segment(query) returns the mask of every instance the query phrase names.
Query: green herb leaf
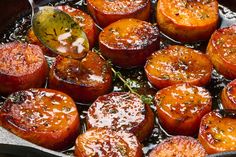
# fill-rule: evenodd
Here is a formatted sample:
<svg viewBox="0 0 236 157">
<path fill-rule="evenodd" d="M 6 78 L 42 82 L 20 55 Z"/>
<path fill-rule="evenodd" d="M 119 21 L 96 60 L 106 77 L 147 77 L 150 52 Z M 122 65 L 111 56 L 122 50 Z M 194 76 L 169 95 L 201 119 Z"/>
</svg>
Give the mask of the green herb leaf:
<svg viewBox="0 0 236 157">
<path fill-rule="evenodd" d="M 153 104 L 153 100 L 154 100 L 153 96 L 149 95 L 142 95 L 140 96 L 142 101 L 144 101 L 142 102 L 149 105 Z"/>
</svg>

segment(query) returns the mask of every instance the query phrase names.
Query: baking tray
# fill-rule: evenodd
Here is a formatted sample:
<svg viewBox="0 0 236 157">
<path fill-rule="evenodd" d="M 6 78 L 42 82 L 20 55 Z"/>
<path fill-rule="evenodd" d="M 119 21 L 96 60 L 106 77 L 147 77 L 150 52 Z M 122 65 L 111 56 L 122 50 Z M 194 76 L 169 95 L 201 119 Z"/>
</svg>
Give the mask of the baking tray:
<svg viewBox="0 0 236 157">
<path fill-rule="evenodd" d="M 25 42 L 26 40 L 25 36 L 30 25 L 30 6 L 27 0 L 17 0 L 0 0 L 0 43 L 5 43 L 17 40 Z M 67 150 L 61 152 L 57 152 L 50 150 L 41 147 L 26 141 L 14 135 L 0 126 L 0 157 L 42 157 L 40 156 L 48 157 L 73 156 L 73 147 Z M 132 80 L 132 87 L 137 90 L 138 93 L 153 96 L 157 90 L 153 88 L 147 80 L 142 68 L 136 68 L 138 69 L 126 70 L 118 69 L 126 79 Z M 218 27 L 220 28 L 236 24 L 236 0 L 219 0 L 220 16 L 221 20 Z M 206 88 L 210 91 L 213 97 L 213 109 L 223 109 L 219 98 L 220 93 L 223 88 L 230 80 L 225 79 L 224 77 L 220 75 L 214 70 L 212 76 L 212 81 Z M 169 136 L 161 127 L 156 119 L 154 130 L 150 138 L 143 143 L 143 149 L 145 156 L 160 142 Z M 66 4 L 76 8 L 78 8 L 87 12 L 85 0 L 58 0 L 55 2 L 52 0 L 36 0 L 36 5 L 61 5 Z M 161 34 L 161 49 L 168 45 L 179 44 L 200 50 L 205 53 L 207 42 L 199 42 L 187 44 L 178 43 Z M 86 130 L 84 123 L 84 121 L 89 104 L 81 104 L 77 103 L 78 109 L 80 112 L 80 116 L 82 123 L 82 133 Z M 115 80 L 113 91 L 127 91 L 122 82 Z M 227 157 L 236 156 L 236 151 L 234 152 L 227 152 L 218 154 L 210 155 L 212 157 Z M 152 0 L 153 7 L 152 8 L 152 13 L 150 21 L 155 24 L 155 7 L 157 0 Z M 47 57 L 49 64 L 52 64 L 53 58 Z M 4 98 L 0 96 L 0 107 L 3 102 Z M 151 105 L 154 112 L 156 106 Z"/>
</svg>

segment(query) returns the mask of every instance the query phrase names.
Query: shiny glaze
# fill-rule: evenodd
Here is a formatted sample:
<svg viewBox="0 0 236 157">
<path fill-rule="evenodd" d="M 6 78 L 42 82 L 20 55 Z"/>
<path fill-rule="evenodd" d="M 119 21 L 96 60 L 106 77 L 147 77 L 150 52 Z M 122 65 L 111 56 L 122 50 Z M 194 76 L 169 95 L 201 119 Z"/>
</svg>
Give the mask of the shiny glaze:
<svg viewBox="0 0 236 157">
<path fill-rule="evenodd" d="M 94 48 L 93 47 L 97 39 L 98 35 L 97 29 L 93 20 L 89 15 L 78 9 L 74 8 L 71 7 L 67 5 L 62 5 L 64 6 L 57 6 L 56 8 L 65 12 L 75 19 L 74 20 L 79 24 L 79 25 L 83 30 L 87 36 L 87 37 L 89 41 L 90 48 Z M 33 44 L 39 45 L 43 50 L 44 54 L 48 55 L 49 56 L 56 56 L 56 55 L 43 45 L 37 38 L 32 30 L 33 29 L 29 29 L 28 34 L 28 41 Z"/>
<path fill-rule="evenodd" d="M 206 150 L 208 154 L 211 154 L 219 152 L 236 150 L 236 145 L 235 147 L 236 141 L 236 121 L 235 117 L 231 117 L 223 115 L 219 112 L 217 111 L 213 111 L 203 117 L 201 122 L 200 129 L 198 137 L 199 140 L 202 144 Z"/>
<path fill-rule="evenodd" d="M 205 89 L 201 87 L 194 86 L 187 84 L 177 84 L 179 85 L 170 86 L 159 91 L 157 93 L 155 96 L 155 102 L 157 110 L 157 114 L 162 125 L 165 130 L 169 133 L 174 134 L 189 135 L 193 135 L 197 133 L 199 126 L 201 118 L 207 113 L 211 111 L 212 102 L 210 93 Z"/>
<path fill-rule="evenodd" d="M 110 127 L 113 129 L 118 130 L 122 129 L 123 130 L 131 130 L 132 128 L 137 126 L 144 121 L 145 117 L 145 106 L 142 102 L 136 95 L 128 93 L 112 93 L 107 95 L 99 97 L 90 107 L 88 111 L 88 122 L 90 126 L 95 127 Z"/>
<path fill-rule="evenodd" d="M 107 157 L 141 157 L 142 153 L 141 146 L 137 139 L 133 134 L 120 131 L 119 132 L 110 130 L 111 129 L 99 128 L 94 128 L 96 129 L 91 129 L 86 132 L 78 137 L 76 141 L 75 155 L 79 157 L 88 157 L 92 156 Z"/>
<path fill-rule="evenodd" d="M 217 22 L 218 16 L 218 4 L 216 0 L 161 0 L 162 3 L 165 3 L 169 5 L 163 5 L 163 10 L 165 10 L 165 14 L 169 17 L 172 17 L 172 20 L 180 25 L 192 26 L 197 25 L 199 26 L 208 24 L 212 23 L 212 19 L 215 19 Z"/>
<path fill-rule="evenodd" d="M 227 85 L 222 91 L 221 98 L 222 104 L 225 109 L 236 109 L 236 80 L 233 81 L 228 84 Z"/>
<path fill-rule="evenodd" d="M 195 50 L 181 46 L 174 45 L 153 53 L 148 59 L 145 66 L 145 71 L 149 80 L 154 86 L 158 88 L 162 88 L 171 85 L 180 83 L 187 82 L 194 85 L 202 86 L 207 84 L 211 79 L 211 74 L 213 67 L 210 61 L 206 55 L 196 50 Z"/>
<path fill-rule="evenodd" d="M 88 40 L 89 40 L 90 48 L 94 48 L 92 47 L 94 46 L 98 36 L 98 31 L 92 18 L 91 17 L 91 16 L 80 10 L 75 8 L 73 8 L 67 5 L 62 5 L 64 6 L 59 6 L 55 7 L 65 12 L 74 18 L 74 19 L 80 26 L 83 30 L 87 36 Z"/>
<path fill-rule="evenodd" d="M 108 79 L 110 77 L 108 71 L 109 70 L 104 60 L 103 60 L 99 57 L 93 52 L 89 52 L 85 59 L 83 59 L 81 63 L 81 67 L 79 66 L 80 62 L 76 60 L 66 58 L 58 57 L 54 67 L 56 76 L 67 82 L 72 83 L 83 86 L 93 86 L 100 83 L 105 83 Z"/>
<path fill-rule="evenodd" d="M 94 6 L 97 10 L 101 10 L 106 14 L 118 14 L 131 13 L 136 11 L 146 6 L 148 2 L 148 0 L 114 0 L 89 0 L 89 3 Z"/>
<path fill-rule="evenodd" d="M 89 11 L 93 17 L 96 22 L 102 27 L 104 27 L 118 20 L 126 18 L 134 18 L 142 20 L 148 20 L 150 14 L 151 8 L 151 1 L 149 0 L 100 0 L 88 0 L 87 2 L 87 6 Z"/>
<path fill-rule="evenodd" d="M 111 70 L 107 63 L 102 59 L 94 52 L 88 52 L 87 56 L 80 62 L 80 61 L 59 56 L 57 57 L 55 62 L 50 72 L 49 79 L 49 87 L 60 90 L 70 95 L 74 100 L 81 101 L 90 102 L 94 100 L 99 96 L 109 92 L 112 84 L 112 75 Z"/>
<path fill-rule="evenodd" d="M 10 94 L 19 90 L 22 90 L 30 88 L 42 87 L 46 81 L 46 77 L 48 72 L 48 68 L 46 60 L 44 56 L 43 55 L 42 51 L 39 46 L 24 43 L 16 42 L 11 42 L 13 43 L 9 43 L 0 45 L 0 80 L 1 84 L 0 87 L 0 92 L 1 94 L 6 96 Z"/>
<path fill-rule="evenodd" d="M 59 10 L 52 6 L 43 6 L 45 7 L 40 7 L 40 8 L 37 13 L 33 16 L 32 21 L 32 29 L 37 37 L 44 45 L 55 53 L 65 57 L 67 57 L 80 60 L 84 58 L 86 56 L 87 52 L 89 49 L 89 42 L 86 35 L 79 24 L 69 15 L 63 11 Z"/>
<path fill-rule="evenodd" d="M 218 12 L 218 4 L 217 0 L 159 0 L 157 6 L 157 13 L 156 11 L 157 22 L 161 31 L 162 31 L 173 39 L 184 42 L 192 42 L 201 40 L 205 40 L 209 39 L 211 35 L 217 27 L 218 19 L 219 21 Z"/>
<path fill-rule="evenodd" d="M 171 137 L 163 141 L 162 143 L 155 147 L 149 155 L 149 157 L 169 157 L 173 156 L 182 157 L 204 157 L 208 155 L 200 143 L 195 139 L 191 137 L 183 136 L 173 136 L 175 137 Z"/>
<path fill-rule="evenodd" d="M 124 19 L 116 22 L 110 25 L 104 29 L 101 33 L 99 38 L 101 43 L 105 45 L 109 48 L 112 49 L 127 50 L 131 50 L 142 49 L 155 42 L 159 39 L 159 33 L 158 28 L 150 23 L 136 19 Z"/>
<path fill-rule="evenodd" d="M 28 30 L 27 37 L 27 41 L 32 44 L 34 44 L 40 46 L 40 48 L 41 48 L 44 55 L 48 56 L 52 56 L 53 57 L 58 55 L 54 53 L 49 49 L 42 44 L 35 35 L 32 29 L 32 27 Z"/>
<path fill-rule="evenodd" d="M 150 23 L 136 19 L 130 18 L 126 18 L 128 19 L 123 19 L 115 22 L 106 27 L 99 35 L 99 47 L 103 55 L 108 58 L 111 59 L 113 64 L 119 66 L 123 68 L 131 68 L 141 66 L 145 63 L 147 57 L 153 52 L 159 48 L 159 40 L 160 42 L 159 32 L 158 28 Z"/>
<path fill-rule="evenodd" d="M 6 45 L 0 45 L 0 52 L 1 50 L 0 57 L 0 71 L 1 75 L 19 76 L 18 77 L 32 73 L 33 73 L 37 70 L 45 63 L 45 59 L 41 50 L 38 46 L 28 44 L 24 44 L 16 42 L 12 42 L 14 43 L 4 44 Z"/>
<path fill-rule="evenodd" d="M 208 45 L 207 52 L 211 59 L 213 64 L 214 64 L 215 68 L 227 78 L 232 79 L 236 78 L 236 31 L 236 25 L 232 25 L 231 27 L 228 27 L 220 29 L 214 32 L 214 33 L 212 36 Z"/>
<path fill-rule="evenodd" d="M 152 130 L 154 121 L 153 122 L 154 117 L 150 108 L 150 107 L 142 103 L 141 99 L 137 96 L 133 94 L 125 92 L 114 92 L 107 95 L 101 96 L 92 104 L 88 110 L 87 119 L 87 124 L 88 128 L 95 127 L 104 128 L 102 127 L 110 128 L 114 130 L 124 130 L 132 132 L 137 136 L 140 141 L 142 141 L 148 136 L 149 136 Z"/>
<path fill-rule="evenodd" d="M 30 26 L 30 16 L 27 15 L 16 19 L 16 21 L 11 24 L 6 31 L 3 31 L 0 40 L 1 43 L 6 43 L 10 41 L 16 40 L 25 41 L 26 32 Z M 146 77 L 142 74 L 144 73 L 142 69 L 133 69 L 131 70 L 123 70 L 121 71 L 125 78 L 130 78 L 136 81 L 135 88 L 143 94 L 149 93 L 147 89 L 149 89 L 150 85 L 146 80 Z M 210 91 L 214 97 L 213 98 L 213 103 L 214 108 L 219 108 L 221 105 L 219 98 L 219 94 L 224 86 L 228 83 L 228 80 L 221 76 L 214 69 L 212 80 L 210 86 L 206 86 Z M 235 7 L 229 4 L 234 4 L 234 1 L 228 1 L 220 0 L 220 15 L 222 19 L 221 26 L 226 26 L 232 24 L 235 20 L 235 14 L 233 11 Z M 144 147 L 143 148 L 145 156 L 147 156 L 154 146 L 155 146 L 167 137 L 166 133 L 161 130 L 158 122 L 155 123 L 155 128 L 152 135 L 149 140 L 143 143 Z M 56 5 L 61 5 L 66 3 L 75 8 L 81 8 L 86 10 L 86 6 L 84 1 L 73 0 L 67 1 L 62 0 L 60 1 L 56 1 Z M 196 43 L 188 44 L 190 47 L 201 50 L 205 50 L 205 42 L 200 43 L 198 42 Z M 127 90 L 120 81 L 117 80 L 114 84 L 114 91 L 118 91 L 122 90 L 123 91 Z M 161 41 L 162 48 L 170 44 L 174 44 L 176 43 L 162 36 L 162 43 Z M 80 108 L 81 115 L 82 119 L 86 114 L 87 108 L 88 107 L 84 106 Z M 73 148 L 66 151 L 62 153 L 70 154 L 73 157 Z M 153 0 L 152 3 L 156 3 L 156 0 Z M 156 13 L 152 12 L 153 16 Z M 52 60 L 49 60 L 50 65 Z M 52 1 L 50 5 L 54 4 Z M 156 89 L 150 88 L 154 91 Z"/>
<path fill-rule="evenodd" d="M 79 120 L 79 115 L 75 104 L 72 99 L 68 96 L 61 92 L 49 89 L 28 89 L 30 90 L 21 91 L 14 93 L 7 98 L 2 107 L 0 111 L 0 123 L 1 125 L 17 135 L 30 141 L 48 148 L 55 149 L 60 149 L 68 147 L 69 141 L 71 137 L 73 141 L 74 136 L 78 134 Z"/>
</svg>

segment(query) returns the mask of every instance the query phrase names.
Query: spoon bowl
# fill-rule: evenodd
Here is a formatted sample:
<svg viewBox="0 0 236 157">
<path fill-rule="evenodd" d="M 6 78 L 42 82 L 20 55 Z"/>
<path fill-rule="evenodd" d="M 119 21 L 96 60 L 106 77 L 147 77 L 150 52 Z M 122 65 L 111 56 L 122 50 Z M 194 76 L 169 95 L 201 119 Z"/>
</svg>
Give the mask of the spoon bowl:
<svg viewBox="0 0 236 157">
<path fill-rule="evenodd" d="M 60 10 L 53 7 L 47 6 L 43 6 L 45 7 L 39 7 L 39 10 L 33 15 L 32 22 L 32 27 L 34 32 L 37 37 L 44 45 L 55 53 L 62 56 L 79 60 L 83 59 L 86 55 L 89 49 L 89 43 L 85 33 L 83 31 L 81 27 L 75 22 L 71 16 Z"/>
</svg>

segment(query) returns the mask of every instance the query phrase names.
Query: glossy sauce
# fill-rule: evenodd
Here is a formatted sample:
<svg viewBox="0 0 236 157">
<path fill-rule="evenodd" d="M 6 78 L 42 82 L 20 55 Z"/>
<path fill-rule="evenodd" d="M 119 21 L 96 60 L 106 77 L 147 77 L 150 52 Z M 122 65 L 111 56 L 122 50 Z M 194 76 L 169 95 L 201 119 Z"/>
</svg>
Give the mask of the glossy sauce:
<svg viewBox="0 0 236 157">
<path fill-rule="evenodd" d="M 26 36 L 27 32 L 30 27 L 30 21 L 31 23 L 30 17 L 32 17 L 28 14 L 20 18 L 14 23 L 9 26 L 7 30 L 1 33 L 0 43 L 5 43 L 17 40 L 24 42 L 26 41 Z M 140 67 L 136 69 L 128 70 L 120 70 L 125 79 L 129 78 L 133 80 L 132 83 L 132 87 L 137 90 L 141 94 L 145 94 L 154 96 L 157 90 L 153 88 L 147 80 L 144 71 Z M 212 76 L 211 83 L 207 87 L 213 97 L 213 109 L 219 108 L 223 108 L 222 107 L 219 94 L 229 81 L 219 74 L 214 70 Z M 143 149 L 145 156 L 148 156 L 148 153 L 159 143 L 169 136 L 159 125 L 158 120 L 156 120 L 155 127 L 151 136 L 147 141 L 143 143 L 144 145 Z M 220 11 L 219 9 L 221 20 L 222 20 L 220 26 L 223 27 L 228 26 L 236 22 L 236 13 L 234 12 L 236 8 L 231 5 L 226 6 L 229 1 L 219 0 L 220 6 L 219 4 Z M 57 5 L 68 4 L 73 7 L 77 8 L 81 8 L 82 10 L 86 10 L 85 7 L 86 4 L 84 0 L 76 0 L 68 1 L 60 0 L 53 4 Z M 171 44 L 181 44 L 181 43 L 175 41 L 162 34 L 161 35 L 161 49 Z M 193 48 L 200 50 L 204 52 L 206 48 L 207 42 L 197 42 L 190 44 L 182 44 L 188 47 Z M 128 91 L 126 87 L 124 87 L 122 82 L 117 79 L 114 83 L 113 91 Z M 82 122 L 84 122 L 87 112 L 88 106 L 84 104 L 79 104 L 81 105 L 80 110 Z M 74 147 L 63 152 L 66 154 L 73 154 Z M 50 65 L 53 63 L 54 59 L 47 56 L 48 61 Z M 86 129 L 84 124 L 82 124 L 82 129 L 84 133 Z M 158 0 L 152 0 L 153 7 Z M 154 17 L 150 17 L 153 24 L 155 22 Z M 2 96 L 0 104 L 6 99 Z M 151 105 L 152 108 L 155 108 L 155 106 Z M 154 15 L 154 13 L 151 14 Z"/>
<path fill-rule="evenodd" d="M 139 98 L 133 94 L 127 93 L 114 93 L 106 96 L 100 97 L 93 104 L 89 109 L 88 112 L 88 123 L 93 127 L 110 127 L 115 130 L 131 130 L 131 129 L 140 125 L 145 118 L 145 106 Z"/>
<path fill-rule="evenodd" d="M 13 43 L 12 43 L 5 46 L 4 45 L 0 45 L 1 52 L 0 55 L 0 72 L 2 75 L 19 76 L 25 75 L 33 73 L 41 67 L 44 67 L 42 66 L 45 62 L 45 59 L 41 50 L 38 46 L 27 44 L 21 44 L 17 42 Z"/>
<path fill-rule="evenodd" d="M 109 14 L 109 13 L 116 14 L 121 14 L 125 12 L 127 13 L 132 12 L 135 10 L 138 10 L 143 7 L 147 4 L 148 0 L 115 0 L 90 0 L 90 3 L 99 8 L 96 9 L 103 10 L 104 13 Z"/>
<path fill-rule="evenodd" d="M 233 64 L 231 65 L 236 66 L 236 25 L 232 26 L 232 27 L 219 30 L 216 32 L 212 40 L 212 42 L 213 46 L 217 49 L 219 54 L 222 58 L 223 60 L 229 64 Z"/>
<path fill-rule="evenodd" d="M 208 143 L 208 146 L 206 150 L 209 153 L 215 153 L 228 150 L 233 151 L 231 150 L 236 150 L 236 120 L 233 116 L 232 119 L 230 116 L 222 114 L 217 111 L 213 111 L 215 112 L 211 112 L 203 117 L 200 127 L 199 140 L 200 138 L 201 143 Z M 204 137 L 205 142 L 202 142 L 202 137 Z M 208 148 L 211 147 L 210 149 Z"/>
<path fill-rule="evenodd" d="M 88 55 L 81 62 L 77 60 L 70 59 L 61 57 L 57 59 L 56 65 L 54 71 L 55 75 L 60 78 L 64 80 L 66 82 L 71 83 L 82 86 L 86 86 L 88 87 L 109 82 L 110 76 L 109 69 L 104 61 L 94 53 L 92 52 L 88 52 Z M 94 67 L 92 66 L 97 65 Z M 92 67 L 94 68 L 89 68 Z"/>
<path fill-rule="evenodd" d="M 236 104 L 236 84 L 232 83 L 234 84 L 231 84 L 226 87 L 227 89 L 227 95 L 230 100 L 235 104 Z"/>
<path fill-rule="evenodd" d="M 194 79 L 198 79 L 203 76 L 208 75 L 209 75 L 209 69 L 211 72 L 211 68 L 206 70 L 205 68 L 199 69 L 197 69 L 204 65 L 199 66 L 196 60 L 196 57 L 193 57 L 194 55 L 197 56 L 197 54 L 201 55 L 198 51 L 194 51 L 180 47 L 170 47 L 169 49 L 161 51 L 162 52 L 156 53 L 156 57 L 154 53 L 150 58 L 148 64 L 150 64 L 150 69 L 155 68 L 154 72 L 156 73 L 154 74 L 160 77 L 160 79 L 164 78 L 168 79 L 179 80 L 187 81 L 188 79 L 192 80 Z M 204 66 L 209 65 L 210 61 L 207 61 Z M 152 58 L 154 58 L 157 58 L 157 61 L 153 60 L 152 62 Z M 201 56 L 206 60 L 207 60 L 205 56 Z M 157 57 L 158 55 L 159 55 L 161 56 Z M 189 56 L 189 60 L 187 59 Z M 193 70 L 196 69 L 196 71 Z"/>
<path fill-rule="evenodd" d="M 148 59 L 145 66 L 145 71 L 149 80 L 155 87 L 160 88 L 166 87 L 175 84 L 180 83 L 187 82 L 193 85 L 204 86 L 209 82 L 211 78 L 211 74 L 213 66 L 207 56 L 198 51 L 181 46 L 173 45 L 175 46 L 170 46 L 164 49 L 154 52 Z"/>
<path fill-rule="evenodd" d="M 208 154 L 206 152 L 200 143 L 195 139 L 191 137 L 183 136 L 172 136 L 164 141 L 154 149 L 153 150 L 150 154 L 149 157 L 204 157 Z"/>
<path fill-rule="evenodd" d="M 117 23 L 119 22 L 110 25 L 104 29 L 100 35 L 100 42 L 105 45 L 109 48 L 111 49 L 130 50 L 136 50 L 144 48 L 152 44 L 158 40 L 159 38 L 159 32 L 157 27 L 152 25 L 149 23 L 135 19 L 124 19 L 126 20 L 120 20 L 120 23 L 122 21 L 122 25 Z"/>
<path fill-rule="evenodd" d="M 186 119 L 197 114 L 202 110 L 204 106 L 210 105 L 211 107 L 211 98 L 210 93 L 203 88 L 201 87 L 193 86 L 186 84 L 181 84 L 183 85 L 178 85 L 163 89 L 163 90 L 159 91 L 155 98 L 157 105 L 166 112 L 168 112 L 177 119 Z"/>
<path fill-rule="evenodd" d="M 6 112 L 10 116 L 6 120 L 11 124 L 25 131 L 29 131 L 42 132 L 46 131 L 50 132 L 54 132 L 58 130 L 64 129 L 65 126 L 69 126 L 72 121 L 78 116 L 78 113 L 74 103 L 69 97 L 61 93 L 55 93 L 50 90 L 31 89 L 31 90 L 17 92 L 17 93 L 12 95 L 7 99 L 5 103 L 5 107 L 2 109 L 2 113 Z"/>
<path fill-rule="evenodd" d="M 174 20 L 173 18 L 171 19 L 175 21 L 173 22 L 180 24 L 178 25 L 183 25 L 192 26 L 196 24 L 199 25 L 205 25 L 212 22 L 211 19 L 216 19 L 218 18 L 218 14 L 216 14 L 217 6 L 217 2 L 216 4 L 215 0 L 173 0 L 175 1 L 170 0 L 163 0 L 163 3 L 166 1 L 165 3 L 169 3 L 171 5 L 167 5 L 162 9 L 165 10 L 165 14 L 169 15 L 171 17 L 176 17 Z"/>
<path fill-rule="evenodd" d="M 135 136 L 129 133 L 122 132 L 118 132 L 102 128 L 94 128 L 96 129 L 92 129 L 78 137 L 76 143 L 76 151 L 81 152 L 85 152 L 80 154 L 86 154 L 86 157 L 89 156 L 93 156 L 106 157 L 110 156 L 111 157 L 140 157 L 143 155 L 140 151 L 140 146 Z M 76 153 L 79 154 L 81 153 Z"/>
</svg>

